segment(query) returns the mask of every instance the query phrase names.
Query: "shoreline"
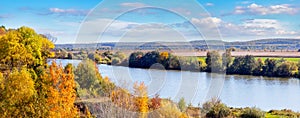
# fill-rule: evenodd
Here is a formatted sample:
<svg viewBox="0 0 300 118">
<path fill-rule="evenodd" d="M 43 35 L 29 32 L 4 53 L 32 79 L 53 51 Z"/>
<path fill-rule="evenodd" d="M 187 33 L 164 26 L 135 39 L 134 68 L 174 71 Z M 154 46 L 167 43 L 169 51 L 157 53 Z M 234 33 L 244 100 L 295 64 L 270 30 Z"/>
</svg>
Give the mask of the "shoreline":
<svg viewBox="0 0 300 118">
<path fill-rule="evenodd" d="M 192 72 L 198 72 L 211 73 L 218 74 L 233 75 L 248 76 L 264 77 L 272 78 L 273 77 L 285 79 L 300 79 L 300 78 L 298 78 L 293 76 L 285 77 L 275 76 L 271 76 L 255 75 L 239 74 L 234 74 L 226 73 L 226 71 L 222 72 L 211 72 L 196 70 L 191 70 L 177 69 L 163 68 L 165 69 L 155 68 L 148 68 L 134 67 L 130 67 L 128 63 L 128 65 L 116 64 L 112 65 L 114 64 L 100 63 L 98 63 L 94 62 L 98 65 L 102 64 L 103 65 L 107 65 L 121 67 L 133 68 L 142 69 L 146 69 L 161 70 L 176 71 Z M 56 59 L 65 60 L 72 60 L 81 61 L 84 59 L 68 59 L 54 58 L 50 58 L 51 60 L 55 59 L 54 60 Z"/>
</svg>

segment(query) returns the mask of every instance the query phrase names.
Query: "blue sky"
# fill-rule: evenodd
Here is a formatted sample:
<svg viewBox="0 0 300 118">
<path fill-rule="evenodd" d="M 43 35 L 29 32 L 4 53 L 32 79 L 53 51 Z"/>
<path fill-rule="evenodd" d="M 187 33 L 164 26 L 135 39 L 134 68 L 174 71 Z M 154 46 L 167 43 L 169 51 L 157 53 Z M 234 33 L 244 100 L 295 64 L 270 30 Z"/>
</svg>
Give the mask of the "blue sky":
<svg viewBox="0 0 300 118">
<path fill-rule="evenodd" d="M 58 38 L 57 43 L 80 43 L 103 42 L 130 41 L 186 41 L 203 39 L 208 40 L 243 41 L 267 38 L 300 38 L 300 0 L 229 0 L 225 1 L 215 0 L 177 0 L 176 2 L 169 0 L 103 0 L 76 0 L 72 1 L 68 0 L 30 0 L 26 1 L 22 0 L 2 0 L 2 5 L 0 9 L 0 25 L 4 25 L 8 28 L 17 28 L 21 26 L 28 26 L 34 28 L 38 33 L 45 34 L 50 34 Z"/>
</svg>

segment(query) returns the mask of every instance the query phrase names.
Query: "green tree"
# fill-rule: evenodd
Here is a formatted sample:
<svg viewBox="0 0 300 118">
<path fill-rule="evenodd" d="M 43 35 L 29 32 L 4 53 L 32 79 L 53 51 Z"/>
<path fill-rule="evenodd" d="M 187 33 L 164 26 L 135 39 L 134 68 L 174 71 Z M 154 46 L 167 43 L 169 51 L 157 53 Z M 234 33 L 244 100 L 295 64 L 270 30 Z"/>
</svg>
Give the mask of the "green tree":
<svg viewBox="0 0 300 118">
<path fill-rule="evenodd" d="M 212 52 L 208 52 L 207 55 L 206 61 L 205 61 L 207 65 L 207 72 L 222 72 L 223 70 L 222 62 L 222 58 L 218 52 L 216 51 L 210 51 Z"/>
<path fill-rule="evenodd" d="M 286 61 L 282 63 L 277 67 L 276 71 L 276 75 L 282 77 L 290 77 L 294 75 L 294 74 L 297 70 L 298 69 L 296 63 Z"/>
<path fill-rule="evenodd" d="M 122 52 L 119 51 L 115 52 L 116 53 L 112 56 L 115 57 L 116 57 L 122 60 L 126 59 L 126 55 Z"/>
<path fill-rule="evenodd" d="M 180 61 L 178 56 L 170 55 L 169 64 L 169 68 L 172 69 L 176 70 L 180 70 L 181 66 Z"/>
<path fill-rule="evenodd" d="M 114 84 L 110 82 L 108 78 L 103 78 L 100 74 L 98 69 L 96 63 L 91 60 L 87 59 L 88 60 L 84 60 L 80 63 L 78 65 L 75 71 L 75 79 L 78 85 L 78 87 L 77 89 L 79 93 L 80 97 L 96 97 L 100 95 L 102 95 L 107 96 L 115 86 Z M 87 93 L 82 93 L 85 92 Z"/>
<path fill-rule="evenodd" d="M 245 59 L 240 60 L 242 61 L 242 64 L 239 71 L 239 74 L 248 75 L 252 75 L 253 70 L 256 68 L 256 64 L 255 64 L 256 62 L 254 57 L 250 55 L 247 55 L 243 58 Z"/>
<path fill-rule="evenodd" d="M 228 69 L 232 63 L 233 59 L 231 55 L 231 49 L 227 49 L 225 53 L 224 52 L 222 56 L 223 62 L 222 60 L 223 64 L 222 64 L 224 67 L 224 69 Z"/>
<path fill-rule="evenodd" d="M 259 58 L 256 63 L 256 67 L 253 71 L 253 75 L 255 75 L 259 76 L 263 75 L 263 69 L 265 65 L 264 64 L 264 63 L 261 58 Z"/>
<path fill-rule="evenodd" d="M 71 52 L 70 51 L 67 55 L 67 59 L 73 59 L 74 58 L 74 54 Z"/>
<path fill-rule="evenodd" d="M 238 74 L 240 72 L 240 68 L 243 64 L 243 60 L 244 58 L 240 56 L 239 57 L 235 57 L 235 58 L 232 65 L 227 69 L 227 73 L 232 74 Z"/>
<path fill-rule="evenodd" d="M 123 53 L 118 51 L 118 52 L 115 53 L 112 58 L 112 63 L 111 61 L 112 65 L 122 64 L 121 63 L 125 61 L 126 57 L 127 56 Z"/>
<path fill-rule="evenodd" d="M 270 59 L 268 57 L 265 61 L 265 65 L 263 69 L 263 74 L 267 76 L 274 76 L 275 74 L 274 73 L 276 72 L 278 61 L 274 59 Z"/>
<path fill-rule="evenodd" d="M 249 55 L 247 55 L 245 56 L 235 57 L 235 58 L 232 65 L 231 65 L 227 71 L 228 71 L 228 73 L 232 74 L 236 74 L 251 75 L 252 74 L 254 69 L 255 69 L 257 65 L 254 57 Z"/>
<path fill-rule="evenodd" d="M 144 55 L 144 53 L 142 52 L 136 52 L 132 53 L 129 57 L 129 67 L 142 67 L 142 58 Z"/>
<path fill-rule="evenodd" d="M 180 110 L 182 112 L 186 110 L 186 103 L 184 99 L 185 98 L 181 98 L 178 103 L 178 107 Z"/>
<path fill-rule="evenodd" d="M 144 68 L 149 68 L 154 64 L 159 62 L 163 62 L 164 60 L 164 59 L 163 57 L 161 61 L 160 58 L 160 53 L 157 51 L 150 51 L 152 52 L 147 52 L 142 58 L 142 63 Z"/>
<path fill-rule="evenodd" d="M 85 90 L 88 92 L 86 97 L 90 96 L 90 97 L 94 96 L 94 97 L 98 95 L 98 92 L 100 92 L 100 87 L 99 83 L 101 78 L 99 77 L 99 73 L 97 71 L 96 63 L 89 59 L 85 59 L 87 60 L 84 60 L 80 63 L 78 65 L 75 71 L 75 79 L 79 86 L 80 87 L 76 89 L 80 91 Z M 80 95 L 80 97 L 84 97 L 84 95 Z"/>
</svg>

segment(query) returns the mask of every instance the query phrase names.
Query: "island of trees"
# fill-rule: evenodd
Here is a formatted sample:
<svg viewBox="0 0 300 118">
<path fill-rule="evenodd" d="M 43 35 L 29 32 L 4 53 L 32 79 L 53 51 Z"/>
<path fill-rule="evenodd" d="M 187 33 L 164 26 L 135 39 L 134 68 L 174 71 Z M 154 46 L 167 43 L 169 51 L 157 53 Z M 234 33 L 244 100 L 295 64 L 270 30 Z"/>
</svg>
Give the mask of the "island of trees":
<svg viewBox="0 0 300 118">
<path fill-rule="evenodd" d="M 21 27 L 17 29 L 7 29 L 4 27 L 0 27 L 0 118 L 13 117 L 143 117 L 178 117 L 182 118 L 193 117 L 211 117 L 215 118 L 228 117 L 256 118 L 265 117 L 300 117 L 300 114 L 289 110 L 272 110 L 268 112 L 264 112 L 257 108 L 232 108 L 227 106 L 216 99 L 209 101 L 198 107 L 187 105 L 183 98 L 177 103 L 170 100 L 161 98 L 157 95 L 150 98 L 147 92 L 147 87 L 142 83 L 135 83 L 133 88 L 134 92 L 132 94 L 127 90 L 117 86 L 106 77 L 102 77 L 96 65 L 98 63 L 105 61 L 101 56 L 98 60 L 85 59 L 76 67 L 70 64 L 64 67 L 54 61 L 50 64 L 46 61 L 50 58 L 58 57 L 53 52 L 54 44 L 43 35 L 37 34 L 33 29 L 26 27 Z M 216 61 L 221 64 L 221 56 L 216 58 L 208 56 L 206 61 L 195 58 L 191 59 L 200 63 L 194 66 L 202 65 L 201 68 L 190 67 L 208 72 L 210 68 L 220 67 L 219 72 L 225 69 L 223 65 L 228 65 L 229 69 L 233 70 L 232 73 L 236 73 L 241 70 L 251 68 L 251 69 L 243 74 L 255 73 L 258 66 L 252 67 L 252 64 L 249 65 L 245 63 L 255 61 L 252 56 L 234 58 L 233 64 L 222 64 L 222 66 L 210 64 Z M 140 64 L 141 59 L 148 59 L 142 67 L 148 68 L 149 64 L 158 62 L 169 68 L 182 68 L 168 60 L 178 57 L 175 62 L 181 61 L 181 57 L 173 56 L 166 52 L 152 52 L 144 54 L 138 52 L 132 54 L 129 59 L 129 65 L 134 68 L 136 64 Z M 234 68 L 235 62 L 239 58 L 243 58 L 243 68 Z M 268 74 L 273 70 L 266 66 L 262 66 L 259 72 Z M 113 54 L 107 53 L 103 55 L 109 59 L 109 56 L 122 58 L 121 54 Z M 122 64 L 123 61 L 119 61 L 115 59 L 108 63 Z M 286 66 L 288 62 L 284 61 L 279 62 L 275 61 L 276 64 L 281 63 L 281 66 Z M 272 65 L 270 58 L 264 65 Z M 276 71 L 285 71 L 277 68 L 276 66 Z M 257 63 L 263 63 L 263 61 L 257 61 Z M 210 55 L 216 54 L 213 51 Z M 210 63 L 209 58 L 213 58 Z M 186 64 L 188 69 L 190 65 Z M 93 56 L 89 54 L 86 56 Z M 203 66 L 206 62 L 208 64 Z"/>
</svg>

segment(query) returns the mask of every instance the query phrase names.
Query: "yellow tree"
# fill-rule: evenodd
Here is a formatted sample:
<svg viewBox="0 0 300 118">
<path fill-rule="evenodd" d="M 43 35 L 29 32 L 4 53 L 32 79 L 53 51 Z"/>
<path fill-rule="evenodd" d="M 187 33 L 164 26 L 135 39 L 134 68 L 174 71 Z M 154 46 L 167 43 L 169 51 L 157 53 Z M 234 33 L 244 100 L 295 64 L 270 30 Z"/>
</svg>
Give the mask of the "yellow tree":
<svg viewBox="0 0 300 118">
<path fill-rule="evenodd" d="M 134 92 L 136 96 L 135 99 L 135 104 L 137 108 L 138 111 L 141 112 L 141 117 L 147 117 L 147 112 L 149 111 L 148 102 L 149 102 L 148 99 L 149 101 L 147 90 L 147 88 L 143 82 L 139 84 L 137 83 L 134 84 Z"/>
<path fill-rule="evenodd" d="M 54 44 L 44 37 L 36 33 L 33 29 L 26 27 L 21 27 L 21 28 L 14 30 L 10 30 L 6 32 L 6 34 L 0 37 L 0 59 L 1 69 L 4 70 L 10 70 L 15 67 L 19 68 L 24 66 L 25 65 L 29 68 L 35 68 L 39 66 L 47 64 L 46 63 L 46 59 L 51 56 L 50 49 L 54 48 Z"/>
<path fill-rule="evenodd" d="M 12 73 L 6 75 L 4 78 L 1 72 L 0 77 L 0 112 L 2 117 L 29 117 L 36 112 L 34 110 L 33 98 L 36 93 L 34 86 L 34 82 L 31 77 L 30 73 L 24 68 L 20 70 L 20 71 L 16 69 L 13 70 Z"/>
<path fill-rule="evenodd" d="M 48 80 L 50 83 L 48 88 L 49 92 L 47 94 L 47 105 L 49 108 L 49 116 L 52 117 L 75 117 L 78 115 L 78 111 L 74 104 L 76 97 L 74 75 L 72 72 L 72 66 L 68 66 L 64 69 L 60 66 L 59 66 L 54 62 L 53 62 L 49 69 L 49 72 L 44 75 L 43 78 Z"/>
<path fill-rule="evenodd" d="M 169 58 L 169 53 L 167 52 L 161 52 L 160 55 L 161 59 L 164 60 Z"/>
</svg>

